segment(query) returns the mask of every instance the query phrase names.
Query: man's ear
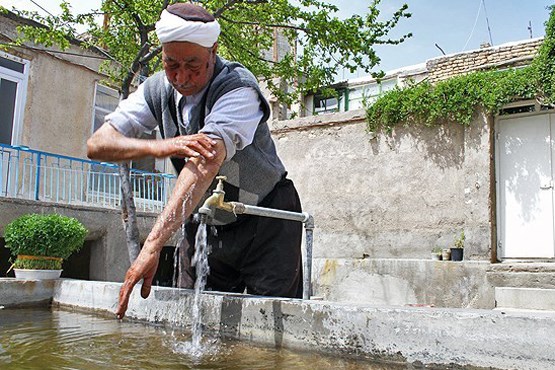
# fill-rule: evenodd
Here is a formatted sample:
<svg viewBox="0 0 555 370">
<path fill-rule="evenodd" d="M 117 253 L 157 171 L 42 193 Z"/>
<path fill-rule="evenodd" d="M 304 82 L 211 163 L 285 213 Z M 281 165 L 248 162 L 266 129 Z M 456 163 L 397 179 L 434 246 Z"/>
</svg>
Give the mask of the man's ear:
<svg viewBox="0 0 555 370">
<path fill-rule="evenodd" d="M 216 41 L 212 47 L 212 57 L 215 63 L 217 52 L 218 44 Z"/>
</svg>

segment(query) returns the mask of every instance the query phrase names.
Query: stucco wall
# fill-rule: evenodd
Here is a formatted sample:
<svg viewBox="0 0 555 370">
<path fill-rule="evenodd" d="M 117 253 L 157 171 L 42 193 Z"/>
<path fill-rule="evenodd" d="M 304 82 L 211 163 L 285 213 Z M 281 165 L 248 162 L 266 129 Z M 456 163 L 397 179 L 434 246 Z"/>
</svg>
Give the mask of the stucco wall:
<svg viewBox="0 0 555 370">
<path fill-rule="evenodd" d="M 392 134 L 366 132 L 363 110 L 278 122 L 273 124 L 274 138 L 291 177 L 297 185 L 305 210 L 314 215 L 316 228 L 314 234 L 314 267 L 315 294 L 334 300 L 356 300 L 364 302 L 394 304 L 429 304 L 446 306 L 493 307 L 493 287 L 487 283 L 485 274 L 492 256 L 491 189 L 492 164 L 491 159 L 491 119 L 478 112 L 469 127 L 454 123 L 436 127 L 396 128 Z M 475 262 L 432 262 L 429 253 L 436 245 L 447 249 L 462 230 L 466 233 L 465 260 Z"/>
<path fill-rule="evenodd" d="M 489 122 L 484 115 L 478 115 L 468 129 L 455 123 L 437 127 L 397 128 L 391 135 L 367 133 L 362 111 L 352 113 L 321 116 L 295 121 L 287 121 L 274 124 L 274 134 L 279 152 L 285 163 L 291 177 L 297 184 L 305 209 L 313 214 L 316 222 L 315 241 L 315 257 L 352 258 L 427 258 L 433 246 L 447 247 L 462 230 L 468 234 L 466 257 L 470 259 L 490 260 L 490 183 Z"/>
<path fill-rule="evenodd" d="M 35 54 L 31 60 L 21 144 L 26 145 L 34 149 L 82 158 L 86 158 L 86 148 L 84 144 L 92 132 L 92 128 L 95 86 L 95 82 L 100 79 L 100 75 L 82 67 L 56 59 L 44 54 Z"/>
<path fill-rule="evenodd" d="M 8 49 L 7 53 L 29 61 L 29 69 L 23 120 L 20 130 L 20 135 L 14 144 L 25 145 L 33 149 L 82 158 L 86 157 L 85 142 L 92 132 L 95 83 L 106 77 L 98 72 L 100 64 L 103 60 L 101 54 L 80 48 L 75 41 L 69 49 L 65 50 L 66 54 L 56 53 L 57 47 L 52 47 L 47 50 L 41 45 L 28 44 L 34 49 L 24 47 Z M 7 41 L 15 40 L 17 36 L 16 27 L 21 24 L 31 23 L 10 14 L 0 14 L 0 40 Z M 70 55 L 72 53 L 80 55 Z"/>
</svg>

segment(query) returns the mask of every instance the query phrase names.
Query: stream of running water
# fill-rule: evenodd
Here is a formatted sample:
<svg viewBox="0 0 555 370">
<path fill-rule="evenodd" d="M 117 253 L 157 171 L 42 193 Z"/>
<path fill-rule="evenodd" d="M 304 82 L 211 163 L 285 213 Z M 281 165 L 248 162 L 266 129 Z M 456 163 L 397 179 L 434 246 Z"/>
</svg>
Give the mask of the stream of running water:
<svg viewBox="0 0 555 370">
<path fill-rule="evenodd" d="M 196 273 L 195 290 L 192 312 L 192 340 L 193 350 L 200 350 L 201 348 L 200 343 L 202 335 L 202 321 L 200 295 L 206 284 L 207 276 L 209 272 L 208 258 L 209 250 L 207 240 L 206 224 L 201 222 L 196 235 L 195 244 L 195 251 L 191 265 L 195 268 Z"/>
<path fill-rule="evenodd" d="M 195 251 L 190 266 L 195 268 L 196 277 L 194 285 L 194 294 L 193 303 L 191 309 L 191 342 L 185 342 L 176 341 L 174 345 L 174 351 L 181 353 L 186 353 L 191 356 L 198 358 L 202 357 L 205 352 L 210 352 L 209 348 L 204 348 L 201 342 L 202 338 L 202 316 L 201 295 L 206 285 L 207 277 L 209 273 L 208 256 L 210 251 L 207 241 L 207 228 L 206 223 L 201 220 L 197 232 L 195 239 Z M 186 257 L 187 250 L 179 250 L 187 247 L 186 236 L 183 229 L 182 239 L 176 247 L 174 269 L 178 274 L 174 273 L 174 284 L 178 284 L 182 279 L 181 274 L 187 273 L 183 269 L 183 263 L 178 262 L 180 258 Z"/>
</svg>

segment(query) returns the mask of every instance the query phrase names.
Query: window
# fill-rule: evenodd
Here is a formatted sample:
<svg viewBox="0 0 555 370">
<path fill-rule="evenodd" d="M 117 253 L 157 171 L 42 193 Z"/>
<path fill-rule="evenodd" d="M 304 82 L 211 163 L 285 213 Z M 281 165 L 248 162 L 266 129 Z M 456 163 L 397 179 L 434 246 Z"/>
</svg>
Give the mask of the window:
<svg viewBox="0 0 555 370">
<path fill-rule="evenodd" d="M 104 122 L 104 117 L 115 110 L 119 102 L 119 94 L 117 90 L 102 85 L 96 84 L 95 103 L 94 109 L 93 128 L 94 133 Z"/>
<path fill-rule="evenodd" d="M 10 145 L 19 143 L 19 135 L 23 121 L 23 114 L 26 95 L 28 74 L 28 62 L 22 59 L 0 52 L 0 103 L 2 107 L 0 110 L 0 143 Z"/>
<path fill-rule="evenodd" d="M 369 104 L 373 104 L 378 98 L 386 92 L 393 89 L 397 84 L 397 78 L 387 80 L 383 80 L 380 82 L 372 82 L 366 85 L 359 86 L 349 89 L 349 110 L 362 109 L 364 100 Z"/>
<path fill-rule="evenodd" d="M 325 113 L 338 112 L 339 110 L 339 102 L 337 97 L 324 97 L 320 95 L 315 95 L 314 100 L 314 114 L 316 115 Z"/>
</svg>

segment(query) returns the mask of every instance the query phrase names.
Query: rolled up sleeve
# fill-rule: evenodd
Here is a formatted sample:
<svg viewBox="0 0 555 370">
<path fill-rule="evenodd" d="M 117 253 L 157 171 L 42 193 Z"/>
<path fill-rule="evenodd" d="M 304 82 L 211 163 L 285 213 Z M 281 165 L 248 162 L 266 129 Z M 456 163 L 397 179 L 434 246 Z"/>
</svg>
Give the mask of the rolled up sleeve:
<svg viewBox="0 0 555 370">
<path fill-rule="evenodd" d="M 263 116 L 263 112 L 261 108 L 259 96 L 255 89 L 248 87 L 243 87 L 229 92 L 223 95 L 214 105 L 211 111 L 206 117 L 204 127 L 199 131 L 214 138 L 219 138 L 223 140 L 226 148 L 226 161 L 230 160 L 236 153 L 252 143 L 258 126 Z"/>
<path fill-rule="evenodd" d="M 140 85 L 137 90 L 126 99 L 121 101 L 115 111 L 109 114 L 105 118 L 105 122 L 109 122 L 118 132 L 127 137 L 138 137 L 143 133 L 153 131 L 157 126 L 157 122 L 154 116 L 150 110 L 144 96 L 144 85 Z"/>
</svg>

